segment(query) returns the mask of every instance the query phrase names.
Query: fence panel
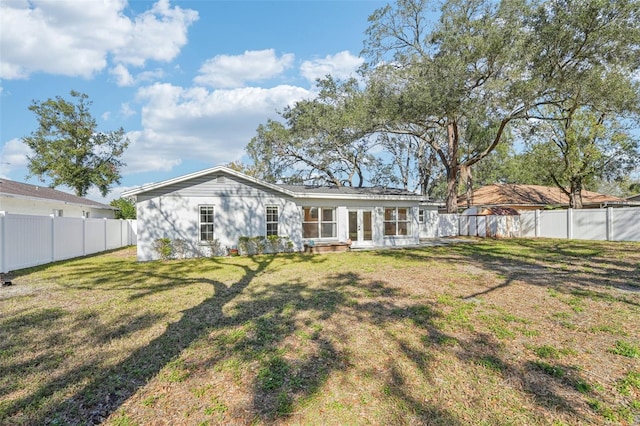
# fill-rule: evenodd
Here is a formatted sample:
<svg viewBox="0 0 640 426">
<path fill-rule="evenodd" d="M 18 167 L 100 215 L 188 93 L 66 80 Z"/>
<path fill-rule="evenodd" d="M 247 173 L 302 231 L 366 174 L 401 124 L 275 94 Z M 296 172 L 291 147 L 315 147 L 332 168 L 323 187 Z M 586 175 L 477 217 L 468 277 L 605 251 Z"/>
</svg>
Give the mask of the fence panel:
<svg viewBox="0 0 640 426">
<path fill-rule="evenodd" d="M 126 245 L 122 243 L 121 232 L 122 225 L 121 221 L 113 221 L 105 220 L 106 234 L 105 233 L 106 242 L 105 242 L 107 251 L 113 249 Z"/>
<path fill-rule="evenodd" d="M 53 260 L 52 223 L 52 218 L 47 216 L 13 215 L 5 215 L 4 241 L 2 245 L 4 249 L 4 267 L 5 271 L 0 271 L 1 272 L 49 263 Z"/>
<path fill-rule="evenodd" d="M 460 234 L 459 225 L 458 214 L 438 214 L 438 226 L 437 235 L 438 237 L 457 236 Z"/>
<path fill-rule="evenodd" d="M 520 213 L 520 235 L 523 237 L 536 237 L 536 211 L 524 211 Z"/>
<path fill-rule="evenodd" d="M 136 243 L 137 221 L 133 220 L 97 219 L 27 215 L 22 215 L 0 212 L 0 273 L 49 263 L 54 261 L 63 260 L 134 244 Z"/>
<path fill-rule="evenodd" d="M 617 209 L 612 209 L 612 213 L 611 234 L 610 239 L 616 241 L 640 241 L 640 208 L 621 208 Z"/>
<path fill-rule="evenodd" d="M 607 213 L 606 209 L 590 209 L 588 210 L 573 210 L 572 215 L 572 227 L 573 225 L 572 234 L 574 239 L 591 240 L 607 240 Z"/>
<path fill-rule="evenodd" d="M 65 217 L 53 217 L 53 260 L 55 261 L 68 259 L 84 255 L 84 246 L 83 239 L 84 227 L 82 219 Z"/>
<path fill-rule="evenodd" d="M 105 231 L 105 219 L 85 219 L 85 255 L 101 252 L 106 250 Z"/>
<path fill-rule="evenodd" d="M 540 218 L 540 237 L 553 238 L 568 238 L 567 217 L 567 210 L 559 210 L 557 211 L 541 211 L 539 216 Z"/>
</svg>

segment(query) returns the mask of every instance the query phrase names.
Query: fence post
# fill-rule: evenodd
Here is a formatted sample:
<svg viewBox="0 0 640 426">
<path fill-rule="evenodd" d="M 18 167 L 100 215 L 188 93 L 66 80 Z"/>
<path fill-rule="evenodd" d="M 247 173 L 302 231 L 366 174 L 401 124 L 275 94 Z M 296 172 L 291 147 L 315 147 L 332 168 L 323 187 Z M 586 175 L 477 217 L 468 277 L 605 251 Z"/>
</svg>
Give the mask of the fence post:
<svg viewBox="0 0 640 426">
<path fill-rule="evenodd" d="M 107 236 L 108 238 L 107 231 L 107 218 L 103 218 L 104 228 L 104 250 L 102 251 L 106 251 L 107 249 Z"/>
<path fill-rule="evenodd" d="M 51 229 L 50 233 L 51 235 L 51 245 L 50 249 L 51 253 L 51 262 L 54 262 L 55 260 L 55 215 L 51 214 L 53 215 L 50 215 L 51 219 L 50 223 L 51 225 Z"/>
<path fill-rule="evenodd" d="M 6 211 L 0 211 L 0 273 L 4 273 L 9 272 L 5 270 L 6 247 L 5 240 L 6 242 L 5 225 L 5 221 Z"/>
<path fill-rule="evenodd" d="M 540 217 L 541 211 L 537 209 L 534 212 L 534 229 L 535 229 L 534 233 L 535 237 L 539 237 L 541 232 L 540 231 L 541 224 L 540 223 Z"/>
<path fill-rule="evenodd" d="M 567 212 L 567 238 L 569 239 L 573 239 L 573 209 L 568 207 Z"/>
<path fill-rule="evenodd" d="M 606 235 L 607 241 L 611 241 L 614 239 L 613 234 L 613 208 L 611 207 L 607 207 L 606 212 Z"/>
</svg>

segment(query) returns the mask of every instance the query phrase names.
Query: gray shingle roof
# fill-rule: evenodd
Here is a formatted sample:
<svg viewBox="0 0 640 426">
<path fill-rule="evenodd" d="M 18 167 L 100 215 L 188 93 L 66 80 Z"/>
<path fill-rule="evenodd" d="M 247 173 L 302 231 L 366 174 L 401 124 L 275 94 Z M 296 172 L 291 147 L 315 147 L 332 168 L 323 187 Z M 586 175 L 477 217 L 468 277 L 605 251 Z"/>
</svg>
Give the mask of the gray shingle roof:
<svg viewBox="0 0 640 426">
<path fill-rule="evenodd" d="M 9 180 L 2 178 L 0 181 L 0 195 L 7 195 L 32 198 L 37 198 L 85 206 L 89 207 L 118 210 L 111 206 L 63 192 L 46 186 L 38 186 Z"/>
<path fill-rule="evenodd" d="M 277 186 L 289 191 L 296 193 L 305 193 L 310 194 L 314 193 L 323 194 L 361 195 L 390 196 L 419 196 L 416 193 L 396 188 L 376 187 L 344 187 L 330 186 L 308 185 L 299 185 L 277 184 Z"/>
</svg>

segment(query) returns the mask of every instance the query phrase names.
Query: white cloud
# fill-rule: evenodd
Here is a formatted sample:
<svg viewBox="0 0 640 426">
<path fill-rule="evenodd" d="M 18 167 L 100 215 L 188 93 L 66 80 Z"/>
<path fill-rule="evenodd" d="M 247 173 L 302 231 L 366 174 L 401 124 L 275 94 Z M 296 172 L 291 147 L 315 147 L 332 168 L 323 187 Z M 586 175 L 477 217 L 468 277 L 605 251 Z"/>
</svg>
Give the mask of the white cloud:
<svg viewBox="0 0 640 426">
<path fill-rule="evenodd" d="M 138 89 L 137 100 L 144 103 L 141 113 L 142 130 L 127 134 L 132 143 L 123 157 L 128 166 L 123 172 L 127 174 L 157 170 L 167 171 L 185 161 L 192 160 L 208 162 L 211 166 L 239 159 L 244 153 L 245 146 L 255 134 L 256 128 L 268 118 L 276 118 L 276 111 L 301 99 L 311 97 L 312 93 L 302 88 L 283 85 L 268 89 L 254 87 L 211 91 L 201 87 L 187 88 L 165 84 L 156 84 Z"/>
<path fill-rule="evenodd" d="M 187 28 L 198 19 L 198 12 L 188 9 L 183 9 L 177 6 L 171 7 L 168 0 L 159 0 L 151 9 L 136 17 L 133 23 L 132 30 L 127 35 L 127 42 L 114 49 L 114 53 L 116 61 L 138 66 L 143 66 L 146 60 L 150 59 L 158 61 L 168 62 L 175 58 L 187 41 Z"/>
<path fill-rule="evenodd" d="M 160 68 L 152 71 L 145 71 L 133 76 L 125 66 L 120 63 L 110 69 L 109 73 L 116 78 L 116 84 L 121 87 L 128 87 L 133 86 L 142 82 L 147 82 L 157 80 L 163 77 L 164 73 Z"/>
<path fill-rule="evenodd" d="M 329 74 L 337 78 L 347 78 L 353 75 L 357 68 L 363 64 L 364 59 L 353 55 L 349 51 L 344 51 L 333 55 L 329 55 L 322 59 L 318 59 L 303 62 L 300 69 L 301 74 L 308 80 L 313 82 L 317 79 L 322 78 Z"/>
<path fill-rule="evenodd" d="M 128 69 L 122 64 L 118 64 L 109 70 L 109 73 L 116 78 L 116 84 L 121 87 L 126 87 L 134 85 L 134 80 L 133 76 L 129 73 Z"/>
<path fill-rule="evenodd" d="M 32 151 L 19 139 L 15 138 L 10 140 L 3 145 L 0 154 L 0 177 L 7 177 L 17 170 L 24 169 L 24 174 L 27 174 L 28 155 L 32 154 Z"/>
<path fill-rule="evenodd" d="M 199 71 L 200 75 L 194 78 L 195 83 L 215 88 L 234 88 L 243 87 L 248 82 L 264 81 L 279 75 L 292 66 L 294 54 L 284 54 L 278 58 L 273 48 L 259 51 L 246 51 L 241 55 L 219 55 L 205 61 Z"/>
<path fill-rule="evenodd" d="M 93 0 L 89 1 L 65 0 L 49 1 L 41 0 L 0 1 L 0 48 L 2 55 L 0 62 L 0 78 L 7 79 L 27 78 L 32 73 L 37 72 L 89 78 L 107 67 L 107 58 L 110 54 L 120 63 L 141 66 L 148 60 L 169 61 L 174 59 L 186 42 L 186 33 L 189 26 L 199 18 L 197 12 L 170 6 L 168 0 L 160 0 L 149 10 L 131 19 L 123 14 L 127 4 L 126 0 Z M 126 78 L 125 74 L 119 68 L 120 78 Z"/>
<path fill-rule="evenodd" d="M 131 108 L 128 102 L 127 103 L 123 103 L 121 106 L 120 113 L 126 118 L 130 117 L 136 114 L 136 111 Z"/>
</svg>

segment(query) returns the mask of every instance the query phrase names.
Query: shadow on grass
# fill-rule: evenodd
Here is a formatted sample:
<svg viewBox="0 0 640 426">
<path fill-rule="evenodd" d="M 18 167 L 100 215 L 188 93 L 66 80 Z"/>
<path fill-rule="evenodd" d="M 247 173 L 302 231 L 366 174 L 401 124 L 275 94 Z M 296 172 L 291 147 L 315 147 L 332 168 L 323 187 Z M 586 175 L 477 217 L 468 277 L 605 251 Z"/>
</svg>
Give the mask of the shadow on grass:
<svg viewBox="0 0 640 426">
<path fill-rule="evenodd" d="M 619 243 L 612 249 L 611 243 L 603 243 L 591 241 L 533 239 L 517 239 L 504 241 L 483 239 L 470 244 L 457 244 L 447 248 L 411 249 L 377 252 L 378 256 L 396 258 L 409 258 L 418 261 L 432 261 L 445 262 L 455 266 L 462 271 L 466 265 L 499 274 L 502 279 L 500 284 L 466 296 L 468 298 L 478 297 L 509 286 L 515 281 L 522 281 L 529 284 L 553 288 L 560 292 L 569 293 L 576 292 L 595 299 L 611 299 L 612 295 L 605 290 L 617 289 L 622 291 L 616 299 L 624 303 L 639 306 L 637 303 L 625 297 L 623 292 L 640 293 L 640 246 L 636 243 Z M 451 256 L 452 252 L 460 256 Z"/>
<path fill-rule="evenodd" d="M 309 334 L 314 351 L 305 357 L 291 358 L 282 353 L 282 343 L 293 334 L 307 332 L 297 321 L 298 314 L 313 313 L 317 321 L 326 321 L 339 312 L 346 313 L 356 322 L 367 323 L 383 329 L 388 325 L 408 321 L 416 327 L 410 331 L 424 334 L 424 346 L 408 345 L 402 335 L 385 334 L 398 347 L 398 355 L 410 361 L 423 376 L 429 376 L 434 351 L 454 351 L 466 365 L 480 365 L 522 384 L 524 389 L 544 408 L 552 406 L 575 415 L 571 402 L 553 387 L 576 387 L 571 381 L 556 381 L 548 387 L 537 387 L 531 376 L 548 374 L 538 368 L 517 369 L 499 350 L 500 345 L 492 337 L 474 334 L 466 340 L 446 333 L 436 322 L 442 315 L 436 303 L 411 303 L 398 289 L 382 281 L 372 281 L 355 272 L 329 274 L 321 285 L 311 287 L 302 276 L 256 288 L 250 286 L 257 276 L 266 273 L 274 259 L 273 255 L 240 260 L 211 261 L 211 271 L 216 272 L 221 268 L 238 268 L 242 275 L 231 284 L 209 278 L 190 276 L 190 261 L 175 262 L 171 275 L 157 271 L 149 274 L 158 284 L 132 286 L 133 282 L 144 283 L 147 277 L 125 262 L 116 261 L 109 273 L 111 284 L 100 274 L 87 278 L 91 268 L 81 271 L 68 287 L 74 289 L 114 291 L 135 288 L 130 300 L 163 292 L 178 285 L 207 284 L 213 293 L 197 305 L 183 311 L 180 320 L 169 324 L 162 334 L 112 367 L 103 367 L 90 360 L 45 382 L 33 393 L 0 405 L 0 422 L 29 423 L 96 424 L 103 421 L 166 367 L 174 365 L 191 345 L 203 344 L 217 349 L 211 355 L 195 364 L 180 366 L 186 376 L 215 367 L 232 358 L 259 364 L 251 385 L 251 411 L 257 420 L 271 422 L 288 417 L 304 402 L 318 393 L 332 373 L 354 369 L 348 352 L 336 345 L 336 341 L 348 341 L 348 330 L 337 330 L 330 335 L 322 330 Z M 464 424 L 450 410 L 412 392 L 411 383 L 395 360 L 386 361 L 388 374 L 385 395 L 422 424 Z M 28 329 L 53 326 L 66 315 L 65 311 L 54 309 L 3 320 L 2 327 L 9 325 L 16 336 L 8 348 L 0 343 L 0 349 L 11 350 L 28 336 Z M 104 342 L 130 335 L 159 321 L 159 317 L 132 313 L 120 323 L 107 324 L 105 330 L 94 329 L 96 339 Z M 14 364 L 9 372 L 38 367 L 42 373 L 57 369 L 65 356 L 54 351 L 63 334 L 53 332 L 48 343 L 55 356 L 51 359 L 30 360 L 27 364 Z M 504 265 L 514 268 L 512 261 L 496 260 L 494 255 L 471 251 L 472 261 L 505 274 L 506 280 L 526 279 L 526 275 L 505 273 Z M 63 387 L 73 391 L 68 399 L 45 410 L 30 413 Z M 449 258 L 427 251 L 393 251 L 393 256 L 401 255 L 421 260 Z M 290 262 L 321 262 L 323 258 L 293 255 L 285 257 Z M 91 326 L 92 313 L 87 311 L 77 318 L 76 327 Z M 0 392 L 4 394 L 17 389 L 2 381 Z M 524 260 L 515 260 L 515 266 L 523 268 L 532 264 Z M 400 421 L 404 413 L 399 411 L 390 416 Z M 362 301 L 362 295 L 372 299 Z"/>
</svg>

